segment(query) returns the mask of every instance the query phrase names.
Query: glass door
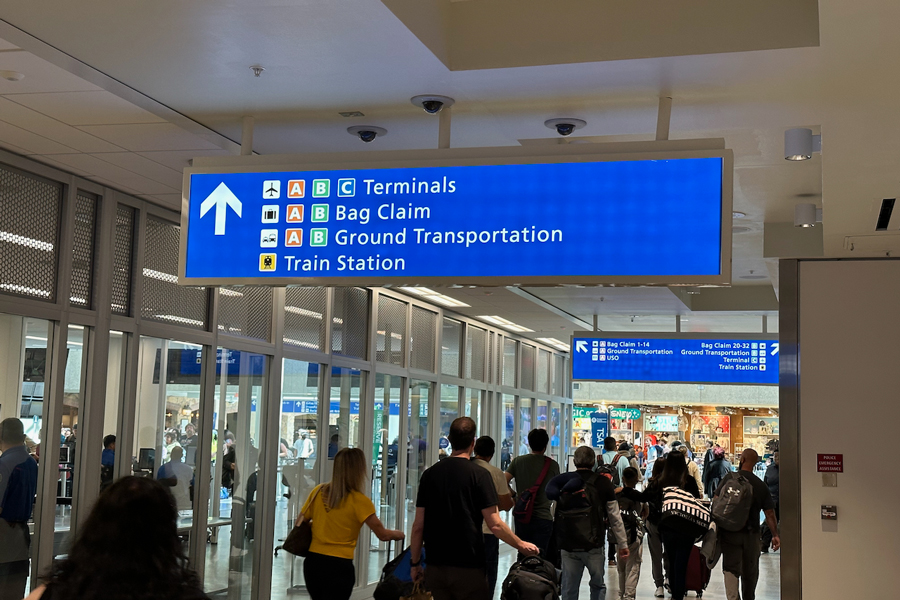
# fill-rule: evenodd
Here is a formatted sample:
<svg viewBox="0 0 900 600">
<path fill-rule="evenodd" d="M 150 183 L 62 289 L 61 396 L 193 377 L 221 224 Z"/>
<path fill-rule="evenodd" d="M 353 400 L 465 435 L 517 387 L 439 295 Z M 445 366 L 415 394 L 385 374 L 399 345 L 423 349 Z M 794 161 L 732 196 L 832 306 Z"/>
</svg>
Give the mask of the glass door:
<svg viewBox="0 0 900 600">
<path fill-rule="evenodd" d="M 400 434 L 400 416 L 401 394 L 406 380 L 400 376 L 378 373 L 375 376 L 375 400 L 374 405 L 372 466 L 370 474 L 371 480 L 371 498 L 375 506 L 376 514 L 385 526 L 390 529 L 397 528 L 399 516 L 397 509 L 400 504 L 399 487 L 399 458 L 401 448 L 406 449 L 406 442 L 401 447 Z M 388 542 L 382 542 L 370 531 L 369 583 L 378 582 L 383 567 L 390 559 Z"/>
<path fill-rule="evenodd" d="M 211 532 L 207 555 L 205 589 L 211 595 L 227 592 L 228 599 L 249 598 L 252 584 L 258 575 L 253 569 L 254 553 L 256 495 L 259 474 L 258 463 L 267 394 L 268 357 L 248 352 L 219 348 L 217 352 L 217 372 L 214 402 L 216 453 L 211 485 L 216 493 L 211 494 L 208 527 Z"/>
</svg>

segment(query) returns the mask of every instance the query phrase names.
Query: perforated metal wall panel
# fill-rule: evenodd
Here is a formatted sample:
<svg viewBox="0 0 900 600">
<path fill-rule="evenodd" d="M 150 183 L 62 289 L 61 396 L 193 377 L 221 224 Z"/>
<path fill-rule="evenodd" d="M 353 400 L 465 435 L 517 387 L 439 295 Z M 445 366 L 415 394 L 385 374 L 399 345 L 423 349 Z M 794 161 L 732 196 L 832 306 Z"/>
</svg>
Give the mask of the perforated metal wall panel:
<svg viewBox="0 0 900 600">
<path fill-rule="evenodd" d="M 535 378 L 534 372 L 535 370 L 535 347 L 524 344 L 521 344 L 521 351 L 522 355 L 521 364 L 521 387 L 527 390 L 534 390 Z"/>
<path fill-rule="evenodd" d="M 134 236 L 134 229 L 136 210 L 132 207 L 119 204 L 116 211 L 114 252 L 113 263 L 111 311 L 115 314 L 128 316 L 130 312 L 131 290 L 131 281 L 133 262 Z"/>
<path fill-rule="evenodd" d="M 443 321 L 441 363 L 441 370 L 442 374 L 458 377 L 460 376 L 460 350 L 462 339 L 462 323 L 445 317 Z"/>
<path fill-rule="evenodd" d="M 273 287 L 221 287 L 219 293 L 218 330 L 225 333 L 265 341 L 271 341 L 273 304 Z"/>
<path fill-rule="evenodd" d="M 468 326 L 467 331 L 466 362 L 466 377 L 480 381 L 484 381 L 485 374 L 484 369 L 485 347 L 486 331 L 476 327 Z"/>
<path fill-rule="evenodd" d="M 290 287 L 286 289 L 284 334 L 283 339 L 285 345 L 325 352 L 326 327 L 325 316 L 327 301 L 327 288 L 312 288 Z"/>
<path fill-rule="evenodd" d="M 145 237 L 142 271 L 143 290 L 140 300 L 142 318 L 176 324 L 197 329 L 205 329 L 208 315 L 208 300 L 206 288 L 193 288 L 180 286 L 177 282 L 180 226 L 148 215 Z"/>
<path fill-rule="evenodd" d="M 504 338 L 503 349 L 503 366 L 502 385 L 512 387 L 516 387 L 516 374 L 517 350 L 518 342 L 508 338 Z"/>
<path fill-rule="evenodd" d="M 403 354 L 404 342 L 407 336 L 406 327 L 406 316 L 407 304 L 387 297 L 380 297 L 377 314 L 376 347 L 376 361 L 403 366 Z"/>
<path fill-rule="evenodd" d="M 79 190 L 76 196 L 73 247 L 73 260 L 70 301 L 72 305 L 84 308 L 91 308 L 92 302 L 92 292 L 94 245 L 97 217 L 99 206 L 99 198 Z"/>
<path fill-rule="evenodd" d="M 333 325 L 332 334 L 332 353 L 365 359 L 368 339 L 369 297 L 368 290 L 361 288 L 335 288 L 334 293 Z"/>
<path fill-rule="evenodd" d="M 2 167 L 0 167 L 0 292 L 13 295 L 24 296 L 52 302 L 56 300 L 59 228 L 63 186 Z"/>
<path fill-rule="evenodd" d="M 543 350 L 538 350 L 537 378 L 537 391 L 548 393 L 550 392 L 549 385 L 550 352 Z"/>
<path fill-rule="evenodd" d="M 434 372 L 435 368 L 434 359 L 436 334 L 435 330 L 437 315 L 431 311 L 413 306 L 411 318 L 410 353 L 410 360 L 409 367 Z"/>
</svg>

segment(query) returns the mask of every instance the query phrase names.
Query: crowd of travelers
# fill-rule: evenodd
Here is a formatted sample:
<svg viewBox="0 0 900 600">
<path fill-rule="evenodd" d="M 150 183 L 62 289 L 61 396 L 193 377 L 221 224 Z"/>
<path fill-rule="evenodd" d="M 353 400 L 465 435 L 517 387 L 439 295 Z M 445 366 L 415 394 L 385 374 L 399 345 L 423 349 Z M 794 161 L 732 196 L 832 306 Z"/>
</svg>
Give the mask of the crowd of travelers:
<svg viewBox="0 0 900 600">
<path fill-rule="evenodd" d="M 528 434 L 529 453 L 511 459 L 504 473 L 491 463 L 498 448 L 491 437 L 476 438 L 477 424 L 469 417 L 460 417 L 449 426 L 449 455 L 422 473 L 408 549 L 385 567 L 386 575 L 405 561 L 409 597 L 443 600 L 489 600 L 497 591 L 500 540 L 517 551 L 517 560 L 500 586 L 503 599 L 537 597 L 576 600 L 586 569 L 591 600 L 606 600 L 606 568 L 617 569 L 617 600 L 636 600 L 646 537 L 656 597 L 682 600 L 688 591 L 703 591 L 711 567 L 721 556 L 727 600 L 754 600 L 761 552 L 780 549 L 778 526 L 779 462 L 777 452 L 763 480 L 752 473 L 760 460 L 755 450 L 743 450 L 736 472 L 721 467 L 722 449 L 709 446 L 703 476 L 693 472 L 686 445 L 673 442 L 668 453 L 655 457 L 651 472 L 642 476 L 631 446 L 608 437 L 600 456 L 588 445 L 575 449 L 572 471 L 561 473 L 559 464 L 545 454 L 550 441 L 547 431 L 537 428 Z M 52 565 L 28 599 L 109 598 L 206 599 L 196 575 L 189 569 L 176 523 L 182 504 L 175 482 L 181 477 L 173 467 L 158 478 L 124 477 L 105 487 L 66 557 Z M 349 600 L 356 580 L 353 558 L 363 524 L 381 541 L 404 541 L 404 532 L 385 528 L 365 490 L 369 468 L 363 450 L 347 447 L 335 452 L 332 481 L 312 488 L 294 525 L 310 532 L 302 570 L 310 599 Z M 30 568 L 28 527 L 37 485 L 37 464 L 27 450 L 21 420 L 5 419 L 0 426 L 0 600 L 23 598 Z M 699 590 L 690 573 L 703 545 L 701 571 L 708 575 Z M 180 443 L 169 450 L 170 462 L 179 464 L 183 450 Z M 105 451 L 115 452 L 115 437 L 104 439 Z M 514 527 L 510 528 L 499 513 L 511 510 Z M 298 436 L 297 451 L 307 453 L 303 439 Z"/>
</svg>

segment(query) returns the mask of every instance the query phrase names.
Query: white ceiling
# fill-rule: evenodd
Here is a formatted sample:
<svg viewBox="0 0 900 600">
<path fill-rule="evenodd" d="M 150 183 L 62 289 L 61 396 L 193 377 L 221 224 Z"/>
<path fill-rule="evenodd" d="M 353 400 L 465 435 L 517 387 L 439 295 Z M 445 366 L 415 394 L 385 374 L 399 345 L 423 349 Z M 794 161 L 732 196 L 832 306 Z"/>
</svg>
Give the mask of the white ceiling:
<svg viewBox="0 0 900 600">
<path fill-rule="evenodd" d="M 790 221 L 797 201 L 822 204 L 827 255 L 845 255 L 844 236 L 872 233 L 879 199 L 897 196 L 896 170 L 900 159 L 900 117 L 894 105 L 900 83 L 891 76 L 900 47 L 893 25 L 900 20 L 900 4 L 882 0 L 819 0 L 819 47 L 465 71 L 451 71 L 379 0 L 346 0 L 337 4 L 299 0 L 161 0 L 150 4 L 101 0 L 89 3 L 6 1 L 0 9 L 0 68 L 26 73 L 22 82 L 0 81 L 0 146 L 173 208 L 179 207 L 181 171 L 191 157 L 234 154 L 244 114 L 256 117 L 254 149 L 262 154 L 304 152 L 427 148 L 436 146 L 437 120 L 410 105 L 409 97 L 426 92 L 454 96 L 452 145 L 456 147 L 515 145 L 554 138 L 544 119 L 571 115 L 589 122 L 578 134 L 589 139 L 653 139 L 659 94 L 673 96 L 671 138 L 723 137 L 735 153 L 735 208 L 748 216 L 734 224 L 751 228 L 734 236 L 734 284 L 772 286 L 774 261 L 763 259 L 763 223 Z M 782 160 L 783 130 L 806 125 L 823 134 L 823 154 L 803 164 Z M 529 316 L 514 294 L 501 292 L 488 303 L 550 331 L 574 324 L 543 309 Z M 681 314 L 671 291 L 637 291 L 627 302 L 652 305 L 644 314 Z M 365 147 L 344 129 L 357 123 L 386 126 L 388 135 Z M 347 119 L 336 113 L 360 109 L 366 117 Z M 255 79 L 248 67 L 257 63 L 267 70 Z M 873 247 L 891 243 L 896 237 L 880 236 Z M 564 290 L 560 302 L 580 300 Z M 772 280 L 744 280 L 752 272 Z M 588 290 L 594 300 L 607 290 Z"/>
</svg>

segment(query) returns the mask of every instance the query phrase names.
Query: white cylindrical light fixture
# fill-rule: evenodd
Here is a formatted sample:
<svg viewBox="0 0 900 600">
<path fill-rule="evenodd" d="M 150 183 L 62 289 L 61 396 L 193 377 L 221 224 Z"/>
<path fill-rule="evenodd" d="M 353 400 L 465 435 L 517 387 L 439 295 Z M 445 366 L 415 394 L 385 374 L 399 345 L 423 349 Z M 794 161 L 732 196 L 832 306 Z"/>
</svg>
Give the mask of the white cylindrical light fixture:
<svg viewBox="0 0 900 600">
<path fill-rule="evenodd" d="M 811 203 L 803 203 L 795 205 L 795 216 L 794 223 L 795 227 L 814 227 L 817 221 L 817 208 L 815 204 Z"/>
<path fill-rule="evenodd" d="M 797 128 L 785 130 L 784 143 L 785 159 L 795 161 L 809 160 L 813 152 L 813 137 L 812 130 L 807 128 Z"/>
</svg>

